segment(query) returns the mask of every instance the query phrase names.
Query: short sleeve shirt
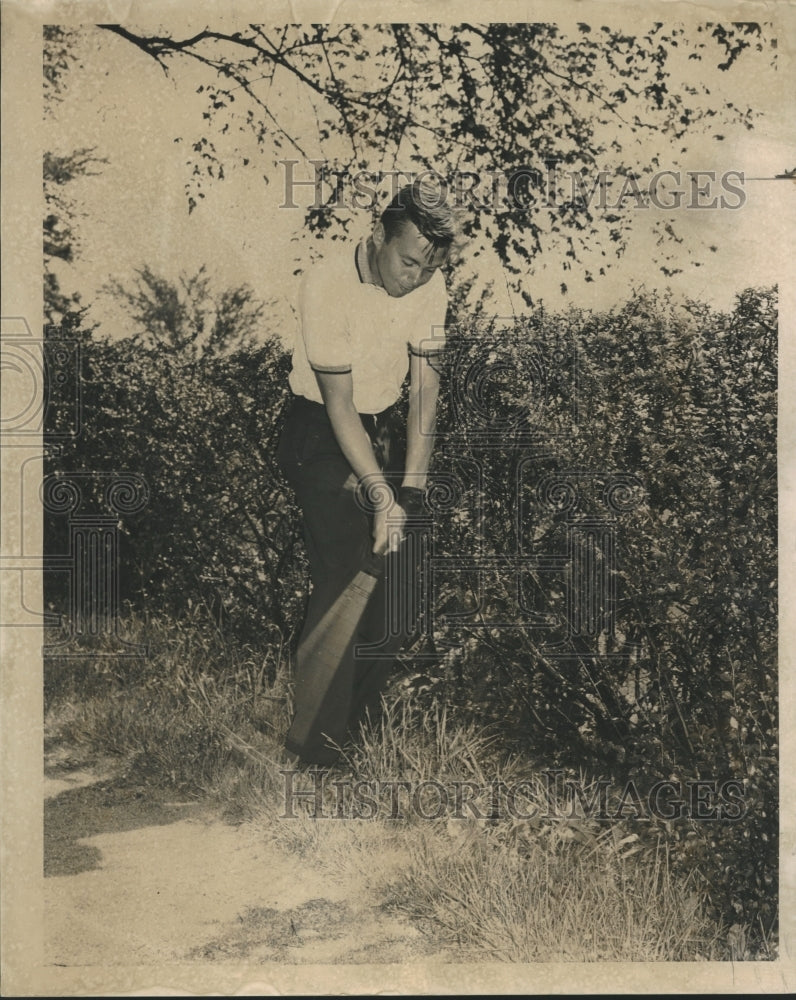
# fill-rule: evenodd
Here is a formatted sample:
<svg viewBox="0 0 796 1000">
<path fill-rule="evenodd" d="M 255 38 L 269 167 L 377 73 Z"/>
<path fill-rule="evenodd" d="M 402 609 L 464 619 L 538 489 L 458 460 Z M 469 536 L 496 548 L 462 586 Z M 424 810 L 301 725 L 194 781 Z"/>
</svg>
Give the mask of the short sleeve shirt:
<svg viewBox="0 0 796 1000">
<path fill-rule="evenodd" d="M 361 413 L 379 413 L 397 402 L 408 370 L 410 352 L 428 357 L 444 350 L 447 293 L 443 275 L 437 270 L 427 283 L 402 297 L 392 297 L 384 289 L 365 280 L 357 266 L 356 245 L 348 242 L 310 270 L 302 281 L 299 300 L 300 330 L 295 343 L 290 385 L 294 392 L 316 402 L 323 402 L 314 372 L 352 372 L 354 407 Z M 363 251 L 360 261 L 367 259 Z"/>
</svg>

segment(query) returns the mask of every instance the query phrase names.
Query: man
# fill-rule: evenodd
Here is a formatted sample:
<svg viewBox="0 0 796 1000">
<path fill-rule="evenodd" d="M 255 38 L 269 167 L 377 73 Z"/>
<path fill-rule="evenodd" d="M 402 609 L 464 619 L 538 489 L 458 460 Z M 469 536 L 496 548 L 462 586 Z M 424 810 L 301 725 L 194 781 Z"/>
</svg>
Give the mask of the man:
<svg viewBox="0 0 796 1000">
<path fill-rule="evenodd" d="M 378 705 L 394 656 L 411 633 L 407 623 L 399 635 L 387 627 L 387 603 L 404 608 L 416 599 L 416 581 L 397 569 L 407 513 L 420 513 L 432 450 L 439 380 L 432 359 L 443 350 L 447 295 L 440 267 L 446 262 L 454 235 L 452 215 L 438 188 L 418 180 L 397 193 L 368 238 L 354 247 L 349 244 L 306 274 L 300 293 L 300 334 L 294 350 L 290 386 L 294 395 L 280 440 L 278 459 L 302 509 L 312 588 L 298 650 L 295 683 L 296 713 L 285 746 L 305 762 L 333 763 L 348 733 Z M 381 576 L 330 686 L 320 695 L 310 642 L 314 630 L 367 561 L 388 551 Z M 395 462 L 394 410 L 408 371 L 410 378 L 405 460 L 398 480 L 390 471 Z M 369 511 L 363 495 L 392 499 Z M 361 648 L 368 645 L 382 655 L 364 655 Z"/>
</svg>

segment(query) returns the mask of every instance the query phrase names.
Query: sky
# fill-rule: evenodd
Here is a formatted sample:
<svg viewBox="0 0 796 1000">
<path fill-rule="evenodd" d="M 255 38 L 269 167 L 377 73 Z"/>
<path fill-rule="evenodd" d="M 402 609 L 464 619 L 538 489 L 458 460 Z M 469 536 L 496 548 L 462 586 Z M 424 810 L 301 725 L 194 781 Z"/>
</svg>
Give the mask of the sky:
<svg viewBox="0 0 796 1000">
<path fill-rule="evenodd" d="M 133 333 L 131 321 L 118 302 L 101 290 L 110 279 L 130 285 L 136 269 L 146 265 L 172 280 L 206 266 L 217 289 L 246 283 L 268 304 L 269 331 L 290 340 L 294 333 L 297 269 L 306 263 L 307 247 L 297 240 L 304 212 L 279 207 L 283 199 L 282 177 L 252 144 L 250 167 L 228 172 L 225 180 L 205 188 L 206 196 L 189 215 L 185 187 L 190 144 L 203 132 L 206 97 L 195 92 L 200 82 L 207 82 L 206 71 L 184 64 L 170 78 L 143 52 L 109 32 L 86 26 L 78 42 L 79 63 L 70 70 L 63 98 L 46 124 L 49 148 L 58 153 L 89 146 L 108 161 L 96 175 L 76 180 L 69 190 L 78 208 L 79 255 L 74 264 L 59 267 L 63 290 L 78 289 L 101 333 L 113 337 Z M 624 300 L 636 288 L 671 289 L 675 296 L 699 298 L 725 310 L 744 286 L 775 283 L 789 238 L 781 200 L 792 196 L 793 181 L 747 180 L 743 187 L 746 202 L 737 210 L 692 211 L 682 208 L 673 214 L 683 244 L 672 244 L 679 261 L 686 246 L 717 248 L 700 254 L 701 268 L 685 263 L 684 272 L 668 279 L 648 263 L 661 234 L 654 227 L 666 214 L 654 209 L 637 212 L 627 253 L 604 279 L 586 284 L 578 267 L 565 274 L 561 269 L 562 258 L 551 253 L 523 281 L 532 298 L 552 309 L 569 305 L 604 310 Z M 743 75 L 722 74 L 703 63 L 680 62 L 682 79 L 693 73 L 710 83 L 713 96 L 748 103 L 760 112 L 754 130 L 728 129 L 721 144 L 709 134 L 692 139 L 682 164 L 686 169 L 744 171 L 747 177 L 767 177 L 793 166 L 796 122 L 780 76 L 770 71 L 768 53 Z M 334 141 L 318 144 L 312 108 L 293 79 L 279 82 L 268 96 L 276 115 L 291 131 L 301 135 L 303 148 L 311 155 L 333 155 Z M 496 259 L 469 257 L 465 248 L 463 266 L 477 276 L 477 287 L 491 285 L 490 309 L 502 316 L 522 310 L 524 304 L 512 293 Z M 354 213 L 352 236 L 369 231 L 370 213 Z M 309 166 L 298 164 L 296 176 L 309 176 Z"/>
</svg>

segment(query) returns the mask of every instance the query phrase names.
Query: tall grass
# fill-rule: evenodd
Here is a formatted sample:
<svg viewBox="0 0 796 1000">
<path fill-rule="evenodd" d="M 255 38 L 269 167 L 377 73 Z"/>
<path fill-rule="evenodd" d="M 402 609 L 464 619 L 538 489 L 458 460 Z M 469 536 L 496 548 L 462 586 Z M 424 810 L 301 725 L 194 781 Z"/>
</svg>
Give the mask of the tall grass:
<svg viewBox="0 0 796 1000">
<path fill-rule="evenodd" d="M 50 735 L 92 754 L 117 757 L 128 774 L 139 775 L 154 784 L 176 786 L 187 793 L 211 795 L 222 789 L 232 806 L 236 806 L 233 791 L 254 770 L 257 778 L 250 783 L 253 795 L 281 756 L 280 748 L 292 702 L 286 655 L 278 634 L 261 650 L 228 641 L 207 616 L 198 612 L 185 621 L 144 621 L 132 615 L 126 622 L 127 639 L 149 645 L 149 657 L 103 655 L 100 647 L 93 656 L 45 659 L 45 724 Z"/>
<path fill-rule="evenodd" d="M 352 779 L 364 780 L 387 776 L 394 781 L 469 782 L 482 791 L 469 800 L 470 813 L 452 800 L 438 820 L 430 821 L 410 812 L 401 826 L 406 863 L 386 881 L 391 905 L 434 931 L 437 935 L 474 956 L 509 962 L 564 961 L 658 961 L 713 960 L 721 958 L 723 930 L 705 913 L 704 890 L 693 876 L 675 877 L 670 868 L 668 847 L 662 842 L 638 836 L 627 821 L 607 824 L 596 819 L 574 818 L 563 796 L 551 802 L 549 781 L 528 763 L 502 754 L 496 737 L 471 725 L 452 721 L 443 706 L 424 712 L 400 698 L 387 707 L 379 724 L 363 729 L 358 747 L 347 757 Z M 494 809 L 495 801 L 488 790 L 501 780 L 508 786 L 522 782 L 527 800 L 540 807 L 539 813 L 556 819 L 519 820 Z"/>
<path fill-rule="evenodd" d="M 675 880 L 669 870 L 665 848 L 628 859 L 610 835 L 589 849 L 552 831 L 530 838 L 514 830 L 497 830 L 460 841 L 447 849 L 420 841 L 410 867 L 392 887 L 394 905 L 410 915 L 444 929 L 449 940 L 500 961 L 519 962 L 552 961 L 675 961 L 719 958 L 720 930 L 706 917 L 698 892 L 689 890 L 688 881 Z"/>
<path fill-rule="evenodd" d="M 520 820 L 491 812 L 488 789 L 495 781 L 525 782 L 528 798 L 549 803 L 550 790 L 540 775 L 543 764 L 506 755 L 496 735 L 452 716 L 442 704 L 424 710 L 398 685 L 381 718 L 363 727 L 357 740 L 346 747 L 323 789 L 323 820 L 309 803 L 285 819 L 285 770 L 297 791 L 313 789 L 318 779 L 313 769 L 292 769 L 281 747 L 292 708 L 289 656 L 276 632 L 258 649 L 229 641 L 200 613 L 184 621 L 145 622 L 132 616 L 125 622 L 131 640 L 150 643 L 150 658 L 98 657 L 52 659 L 45 664 L 46 727 L 49 735 L 91 755 L 114 756 L 125 773 L 149 784 L 172 787 L 214 801 L 229 818 L 253 820 L 267 829 L 269 838 L 327 871 L 356 870 L 386 905 L 408 917 L 461 956 L 511 962 L 554 961 L 681 961 L 729 957 L 726 932 L 709 918 L 697 879 L 673 873 L 665 843 L 638 836 L 630 823 L 566 819 L 563 803 L 552 811 L 555 821 Z M 469 783 L 476 791 L 465 811 L 452 801 L 422 815 L 411 809 L 400 819 L 391 819 L 384 790 L 377 791 L 379 814 L 373 819 L 333 819 L 357 782 Z"/>
</svg>

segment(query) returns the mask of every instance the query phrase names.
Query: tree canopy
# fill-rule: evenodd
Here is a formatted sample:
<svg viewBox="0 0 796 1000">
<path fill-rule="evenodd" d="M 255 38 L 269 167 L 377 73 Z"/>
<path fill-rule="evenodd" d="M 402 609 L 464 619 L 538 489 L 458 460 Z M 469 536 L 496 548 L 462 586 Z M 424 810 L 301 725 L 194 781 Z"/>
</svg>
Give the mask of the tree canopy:
<svg viewBox="0 0 796 1000">
<path fill-rule="evenodd" d="M 266 181 L 280 176 L 280 161 L 325 159 L 324 205 L 306 205 L 306 229 L 319 235 L 347 227 L 347 215 L 327 210 L 339 203 L 340 189 L 366 170 L 378 180 L 387 171 L 428 169 L 459 185 L 463 203 L 478 210 L 463 212 L 463 235 L 493 249 L 518 288 L 537 254 L 554 245 L 565 250 L 565 267 L 584 262 L 584 251 L 599 248 L 595 277 L 623 252 L 632 212 L 648 198 L 643 183 L 660 170 L 675 170 L 693 135 L 708 133 L 720 143 L 729 127 L 753 128 L 756 110 L 712 90 L 714 78 L 747 73 L 750 53 L 771 64 L 777 46 L 766 25 L 705 23 L 693 29 L 651 22 L 647 31 L 633 35 L 609 26 L 580 23 L 570 35 L 550 23 L 319 25 L 249 26 L 229 33 L 208 27 L 191 35 L 143 33 L 119 24 L 100 25 L 156 60 L 166 74 L 176 75 L 192 64 L 202 73 L 198 91 L 208 98 L 201 133 L 192 144 L 186 190 L 190 209 L 235 165 L 263 170 L 263 156 L 268 164 Z M 608 171 L 616 186 L 610 201 L 593 197 L 599 171 Z M 258 163 L 252 163 L 251 138 L 258 150 Z"/>
</svg>

